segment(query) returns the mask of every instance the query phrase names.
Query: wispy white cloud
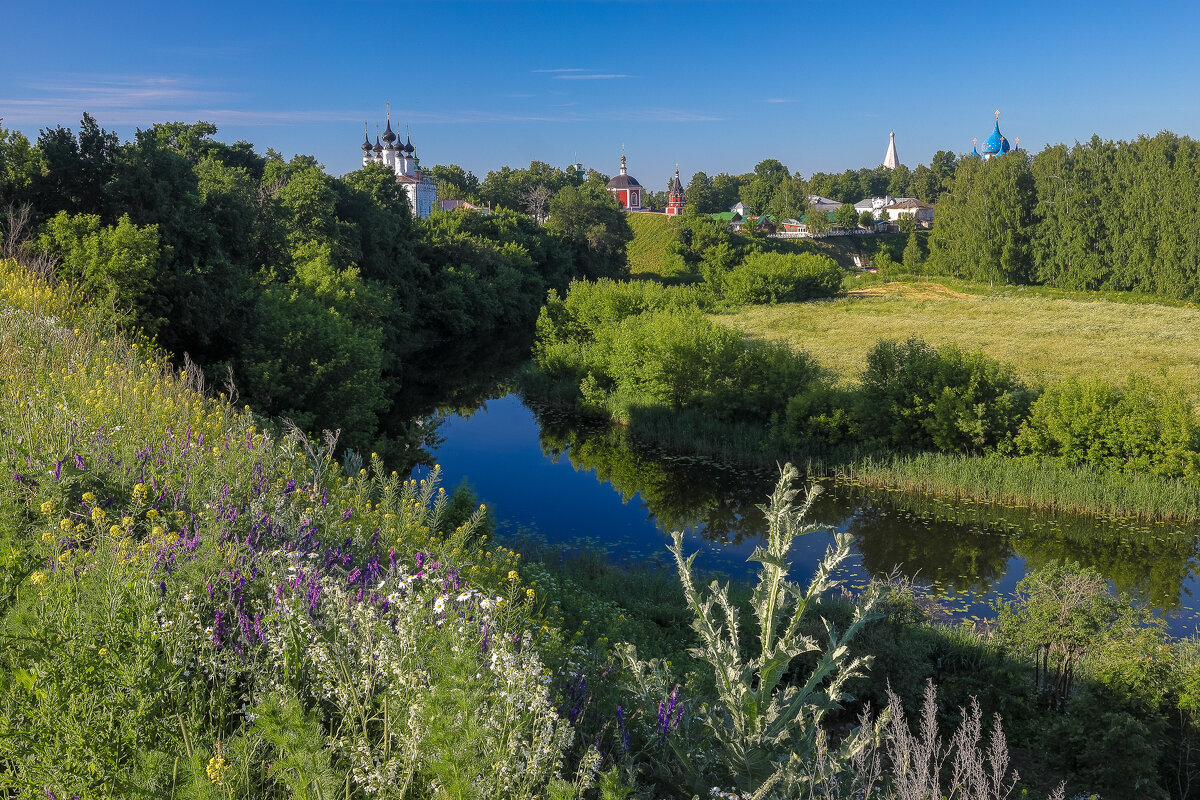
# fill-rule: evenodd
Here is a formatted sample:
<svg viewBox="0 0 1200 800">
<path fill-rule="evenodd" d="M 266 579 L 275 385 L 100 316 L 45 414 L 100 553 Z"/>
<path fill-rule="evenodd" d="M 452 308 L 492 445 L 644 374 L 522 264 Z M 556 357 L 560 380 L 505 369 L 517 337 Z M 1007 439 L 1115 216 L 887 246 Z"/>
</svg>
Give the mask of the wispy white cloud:
<svg viewBox="0 0 1200 800">
<path fill-rule="evenodd" d="M 578 74 L 560 74 L 553 76 L 559 80 L 603 80 L 633 78 L 634 76 L 627 74 L 623 74 L 605 73 L 601 74 L 597 73 L 582 73 Z"/>
<path fill-rule="evenodd" d="M 246 101 L 240 94 L 212 91 L 187 76 L 114 75 L 106 76 L 66 76 L 57 80 L 42 80 L 24 85 L 22 95 L 0 99 L 0 115 L 7 124 L 21 126 L 74 125 L 85 110 L 105 126 L 148 126 L 156 122 L 205 120 L 221 126 L 309 126 L 321 124 L 355 124 L 379 118 L 378 109 L 344 108 L 258 109 L 241 107 Z M 574 100 L 541 109 L 504 110 L 468 109 L 392 109 L 393 118 L 406 122 L 436 124 L 572 123 L 614 120 L 630 122 L 684 122 L 713 121 L 720 118 L 701 113 L 668 108 L 586 109 Z M 589 78 L 630 77 L 572 73 L 555 77 Z"/>
<path fill-rule="evenodd" d="M 770 98 L 765 101 L 768 103 L 776 104 L 791 103 L 795 101 L 791 98 Z"/>
<path fill-rule="evenodd" d="M 554 68 L 552 69 L 536 69 L 531 71 L 534 73 L 561 73 L 584 72 L 589 71 L 584 68 Z"/>
</svg>

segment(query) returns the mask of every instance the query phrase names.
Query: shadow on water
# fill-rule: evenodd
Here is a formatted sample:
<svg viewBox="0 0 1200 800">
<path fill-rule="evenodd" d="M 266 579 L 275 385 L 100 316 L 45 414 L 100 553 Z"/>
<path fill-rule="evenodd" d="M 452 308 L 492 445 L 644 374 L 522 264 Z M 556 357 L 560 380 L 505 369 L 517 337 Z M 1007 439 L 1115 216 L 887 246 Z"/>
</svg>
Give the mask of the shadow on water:
<svg viewBox="0 0 1200 800">
<path fill-rule="evenodd" d="M 664 562 L 667 534 L 674 529 L 688 532 L 688 548 L 701 550 L 701 565 L 740 578 L 751 578 L 754 566 L 744 561 L 764 535 L 764 520 L 756 505 L 766 501 L 778 474 L 674 453 L 634 440 L 624 429 L 557 409 L 527 404 L 510 394 L 451 418 L 436 456 L 450 485 L 465 476 L 487 504 L 495 504 L 502 522 L 564 544 L 583 539 L 604 545 L 614 557 Z M 852 536 L 854 553 L 845 575 L 853 584 L 897 570 L 949 598 L 963 616 L 990 615 L 994 599 L 1011 593 L 1026 570 L 1056 559 L 1068 559 L 1096 569 L 1119 589 L 1164 612 L 1174 633 L 1195 633 L 1200 585 L 1200 529 L 1119 519 L 1097 519 L 1050 514 L 1022 508 L 959 501 L 832 483 L 816 503 L 811 521 Z M 799 538 L 791 554 L 798 576 L 812 571 L 833 536 L 826 532 Z"/>
</svg>

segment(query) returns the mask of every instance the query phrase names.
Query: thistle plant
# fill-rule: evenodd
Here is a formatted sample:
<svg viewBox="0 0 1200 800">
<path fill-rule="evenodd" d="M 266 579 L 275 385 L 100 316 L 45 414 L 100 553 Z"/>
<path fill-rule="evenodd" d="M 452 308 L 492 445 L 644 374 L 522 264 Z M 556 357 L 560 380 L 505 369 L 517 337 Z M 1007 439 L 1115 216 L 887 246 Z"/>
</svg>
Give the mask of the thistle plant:
<svg viewBox="0 0 1200 800">
<path fill-rule="evenodd" d="M 867 596 L 857 603 L 851 624 L 842 632 L 822 616 L 825 643 L 809 633 L 821 596 L 840 585 L 833 573 L 849 552 L 849 536 L 838 535 L 806 589 L 788 579 L 788 551 L 795 538 L 818 528 L 803 522 L 821 489 L 811 485 L 799 506 L 793 504 L 800 492 L 792 487 L 799 474 L 791 464 L 785 466 L 769 504 L 760 507 L 768 519 L 767 541 L 748 558 L 762 565 L 750 603 L 758 629 L 756 646 L 749 652 L 742 648 L 742 614 L 729 598 L 729 587 L 714 581 L 706 592 L 696 586 L 693 576 L 694 555 L 684 556 L 682 535 L 676 531 L 672 547 L 687 603 L 693 609 L 700 644 L 691 654 L 712 668 L 716 695 L 703 704 L 692 701 L 698 723 L 688 727 L 715 741 L 720 760 L 739 791 L 792 797 L 814 782 L 813 762 L 819 750 L 834 761 L 848 761 L 869 742 L 866 729 L 845 739 L 831 754 L 821 725 L 825 715 L 846 700 L 845 681 L 862 674 L 870 659 L 849 655 L 848 643 L 871 616 L 874 596 Z M 682 758 L 696 749 L 676 747 Z M 635 674 L 645 675 L 646 668 L 635 663 Z"/>
</svg>

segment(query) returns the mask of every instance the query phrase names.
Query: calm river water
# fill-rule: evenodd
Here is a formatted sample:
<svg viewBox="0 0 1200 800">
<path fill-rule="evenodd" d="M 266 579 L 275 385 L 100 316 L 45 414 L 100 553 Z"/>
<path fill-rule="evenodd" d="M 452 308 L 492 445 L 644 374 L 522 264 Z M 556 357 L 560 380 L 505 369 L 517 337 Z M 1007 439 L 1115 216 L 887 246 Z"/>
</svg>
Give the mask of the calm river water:
<svg viewBox="0 0 1200 800">
<path fill-rule="evenodd" d="M 674 455 L 633 443 L 623 430 L 550 411 L 530 409 L 515 394 L 486 401 L 470 414 L 451 415 L 438 431 L 443 440 L 433 451 L 448 489 L 466 480 L 496 515 L 500 533 L 529 533 L 566 548 L 588 544 L 606 548 L 614 560 L 655 563 L 674 569 L 666 549 L 671 530 L 685 530 L 688 551 L 701 550 L 696 566 L 740 578 L 752 578 L 754 565 L 745 559 L 762 540 L 764 524 L 756 505 L 766 501 L 778 474 Z M 1042 514 L 1025 509 L 943 501 L 922 496 L 828 483 L 811 519 L 824 529 L 799 538 L 792 549 L 793 578 L 804 583 L 838 530 L 853 535 L 853 553 L 844 567 L 852 584 L 896 570 L 931 588 L 954 614 L 967 618 L 994 617 L 993 601 L 1011 593 L 1026 570 L 1054 559 L 1069 559 L 1097 569 L 1119 590 L 1129 593 L 1162 613 L 1174 635 L 1196 635 L 1200 616 L 1200 528 Z"/>
</svg>

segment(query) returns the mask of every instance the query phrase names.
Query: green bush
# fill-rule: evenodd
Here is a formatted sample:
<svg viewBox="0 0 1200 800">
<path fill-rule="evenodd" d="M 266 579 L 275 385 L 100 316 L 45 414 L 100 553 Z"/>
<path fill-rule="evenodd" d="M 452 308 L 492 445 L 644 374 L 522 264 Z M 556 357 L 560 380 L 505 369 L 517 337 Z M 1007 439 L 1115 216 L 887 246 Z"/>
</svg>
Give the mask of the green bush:
<svg viewBox="0 0 1200 800">
<path fill-rule="evenodd" d="M 1070 379 L 1047 389 L 1031 407 L 1029 417 L 1016 438 L 1017 447 L 1024 453 L 1053 458 L 1067 464 L 1086 464 L 1106 471 L 1121 472 L 1149 472 L 1158 476 L 1184 478 L 1195 483 L 1200 477 L 1200 426 L 1193 408 L 1181 391 L 1132 377 L 1124 388 L 1113 387 L 1099 380 Z"/>
<path fill-rule="evenodd" d="M 789 446 L 811 453 L 823 453 L 841 444 L 853 441 L 858 435 L 857 422 L 853 413 L 853 397 L 850 392 L 833 387 L 823 382 L 813 382 L 802 392 L 791 397 L 786 407 L 784 438 Z"/>
<path fill-rule="evenodd" d="M 903 342 L 882 339 L 868 354 L 866 368 L 862 377 L 861 411 L 863 428 L 879 430 L 884 443 L 899 448 L 936 449 L 943 451 L 985 452 L 1005 447 L 1027 412 L 1033 394 L 1018 381 L 1011 366 L 977 353 L 967 353 L 950 344 L 936 349 L 916 337 Z"/>
<path fill-rule="evenodd" d="M 815 362 L 805 354 L 792 352 L 785 346 L 759 342 L 745 342 L 738 333 L 714 323 L 695 310 L 661 310 L 626 318 L 620 324 L 600 331 L 588 366 L 597 383 L 613 393 L 609 409 L 624 417 L 632 406 L 666 406 L 675 411 L 694 406 L 720 419 L 751 416 L 764 419 L 774 412 L 782 411 L 784 399 L 804 388 L 818 374 Z"/>
<path fill-rule="evenodd" d="M 834 296 L 840 289 L 844 272 L 830 257 L 814 254 L 790 254 L 765 252 L 751 254 L 740 264 L 722 275 L 720 292 L 727 301 L 740 304 L 764 304 L 782 302 L 796 302 L 814 298 Z"/>
</svg>

